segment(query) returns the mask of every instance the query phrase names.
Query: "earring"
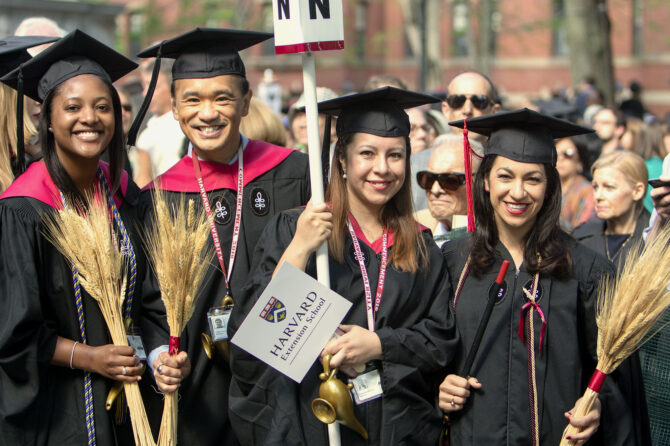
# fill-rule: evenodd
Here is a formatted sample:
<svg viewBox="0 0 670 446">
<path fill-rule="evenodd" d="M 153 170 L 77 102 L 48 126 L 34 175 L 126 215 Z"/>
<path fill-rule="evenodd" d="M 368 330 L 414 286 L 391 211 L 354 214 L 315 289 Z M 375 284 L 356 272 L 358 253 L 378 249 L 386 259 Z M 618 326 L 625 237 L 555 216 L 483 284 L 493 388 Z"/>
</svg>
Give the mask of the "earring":
<svg viewBox="0 0 670 446">
<path fill-rule="evenodd" d="M 345 181 L 347 178 L 346 172 L 344 172 L 342 176 Z"/>
<path fill-rule="evenodd" d="M 48 127 L 48 130 L 51 132 L 53 132 L 52 127 Z"/>
</svg>

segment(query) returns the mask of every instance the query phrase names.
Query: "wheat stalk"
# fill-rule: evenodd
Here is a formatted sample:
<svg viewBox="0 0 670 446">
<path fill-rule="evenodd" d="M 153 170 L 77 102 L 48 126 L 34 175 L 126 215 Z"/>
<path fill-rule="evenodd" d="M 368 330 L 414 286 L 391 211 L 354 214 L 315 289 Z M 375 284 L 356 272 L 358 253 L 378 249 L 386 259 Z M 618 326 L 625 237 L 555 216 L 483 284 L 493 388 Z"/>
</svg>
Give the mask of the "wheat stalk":
<svg viewBox="0 0 670 446">
<path fill-rule="evenodd" d="M 641 241 L 631 250 L 617 279 L 609 278 L 603 281 L 600 286 L 597 307 L 598 342 L 597 347 L 598 362 L 596 369 L 606 375 L 610 374 L 628 357 L 638 349 L 660 329 L 657 324 L 664 311 L 670 304 L 670 292 L 668 288 L 670 281 L 670 226 L 663 229 L 645 248 L 640 256 L 634 255 L 641 250 Z M 598 391 L 588 387 L 574 415 L 578 417 L 586 415 L 591 409 L 598 395 Z M 564 437 L 579 431 L 569 424 L 563 434 L 561 446 L 573 444 Z"/>
<path fill-rule="evenodd" d="M 104 197 L 98 197 L 88 194 L 86 198 L 88 211 L 82 216 L 73 205 L 46 217 L 44 235 L 78 271 L 80 283 L 98 304 L 110 333 L 114 345 L 128 345 L 122 313 L 122 307 L 127 281 L 126 257 L 122 252 L 111 227 L 108 205 Z M 140 446 L 155 446 L 137 381 L 123 384 L 128 403 L 136 444 Z"/>
<path fill-rule="evenodd" d="M 152 224 L 146 232 L 148 254 L 158 280 L 162 299 L 164 304 L 171 337 L 179 337 L 193 313 L 198 290 L 201 286 L 208 268 L 213 259 L 214 251 L 208 241 L 210 230 L 208 222 L 203 210 L 196 212 L 193 199 L 186 204 L 183 194 L 175 207 L 170 208 L 165 193 L 154 183 L 154 212 Z M 164 407 L 158 442 L 159 446 L 174 446 L 177 441 L 177 391 L 165 394 Z"/>
</svg>

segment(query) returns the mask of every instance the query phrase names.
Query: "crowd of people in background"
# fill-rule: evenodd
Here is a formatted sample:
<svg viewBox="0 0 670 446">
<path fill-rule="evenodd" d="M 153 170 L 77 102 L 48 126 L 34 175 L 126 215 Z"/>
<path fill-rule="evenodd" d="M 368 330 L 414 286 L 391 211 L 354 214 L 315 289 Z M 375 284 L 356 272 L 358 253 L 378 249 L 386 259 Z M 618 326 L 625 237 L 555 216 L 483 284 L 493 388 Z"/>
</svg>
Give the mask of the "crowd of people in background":
<svg viewBox="0 0 670 446">
<path fill-rule="evenodd" d="M 344 325 L 344 336 L 325 347 L 344 370 L 363 364 L 370 373 L 376 370 L 394 389 L 384 388 L 384 398 L 356 409 L 367 424 L 371 444 L 405 444 L 439 437 L 445 426 L 433 412 L 435 401 L 450 420 L 452 445 L 556 442 L 568 422 L 583 429 L 574 443 L 670 446 L 670 353 L 667 327 L 619 368 L 608 397 L 585 417 L 577 418 L 571 412 L 595 359 L 595 295 L 600 276 L 614 276 L 630 256 L 637 256 L 647 236 L 670 218 L 670 186 L 650 187 L 650 179 L 670 179 L 670 116 L 655 116 L 644 106 L 641 84 L 632 81 L 618 104 L 605 105 L 591 79 L 570 93 L 562 89 L 542 98 L 508 99 L 486 74 L 468 69 L 449 79 L 443 92 L 412 93 L 403 79 L 386 74 L 374 76 L 356 93 L 346 95 L 318 86 L 320 143 L 329 151 L 330 177 L 326 204 L 309 204 L 307 120 L 304 95 L 285 97 L 280 115 L 253 93 L 236 48 L 218 49 L 231 35 L 193 31 L 158 44 L 165 55 L 156 74 L 154 55 L 144 56 L 138 68 L 143 91 L 139 99 L 98 63 L 83 75 L 74 71 L 28 95 L 40 79 L 27 78 L 22 118 L 18 116 L 14 69 L 0 85 L 0 193 L 7 191 L 0 202 L 1 302 L 11 308 L 10 294 L 22 295 L 31 308 L 13 309 L 0 322 L 0 389 L 17 388 L 12 404 L 0 393 L 0 444 L 45 444 L 80 438 L 81 431 L 46 415 L 54 401 L 44 401 L 44 388 L 77 414 L 83 406 L 65 390 L 80 385 L 75 370 L 90 372 L 101 403 L 106 380 L 134 380 L 143 372 L 128 352 L 111 351 L 103 332 L 89 335 L 117 362 L 103 364 L 94 347 L 79 347 L 76 313 L 63 284 L 72 281 L 72 271 L 40 235 L 40 216 L 58 204 L 35 205 L 34 183 L 62 193 L 63 200 L 78 200 L 103 159 L 108 185 L 121 199 L 119 228 L 135 219 L 147 221 L 154 184 L 167 190 L 172 201 L 187 193 L 231 215 L 245 211 L 239 243 L 229 218 L 216 214 L 226 257 L 211 267 L 202 302 L 189 329 L 187 356 L 170 357 L 164 344 L 168 333 L 155 277 L 139 278 L 134 316 L 147 319 L 148 365 L 159 388 L 167 393 L 181 385 L 182 403 L 194 409 L 180 418 L 180 440 L 185 444 L 262 444 L 325 444 L 323 427 L 306 408 L 319 381 L 315 367 L 301 386 L 258 365 L 251 356 L 233 347 L 229 358 L 206 358 L 198 334 L 207 331 L 206 314 L 227 293 L 237 299 L 229 330 L 234 331 L 284 260 L 314 276 L 314 251 L 328 242 L 334 289 L 357 303 Z M 470 342 L 481 309 L 466 296 L 485 293 L 504 259 L 514 263 L 512 295 L 553 308 L 562 315 L 549 326 L 567 333 L 561 340 L 548 335 L 548 345 L 536 355 L 543 381 L 529 403 L 525 370 L 531 354 L 511 348 L 519 320 L 514 297 L 502 303 L 492 322 L 504 336 L 483 339 L 490 358 L 474 378 L 460 372 L 465 358 L 455 345 Z M 96 145 L 94 155 L 82 153 L 56 129 L 67 91 L 95 90 L 119 121 L 100 129 L 111 137 Z M 387 269 L 387 241 L 389 277 L 381 309 L 366 320 L 362 276 Z M 45 18 L 28 19 L 15 34 L 77 39 Z M 46 44 L 29 49 L 42 78 L 74 52 L 41 59 Z M 122 147 L 145 96 L 149 113 L 133 146 Z M 552 398 L 563 410 L 544 403 L 542 424 L 527 431 L 526 416 L 538 416 L 537 399 Z M 218 61 L 208 73 L 189 57 L 210 50 Z M 520 136 L 532 138 L 552 135 L 521 154 L 515 152 Z M 32 428 L 24 422 L 36 407 L 46 430 Z M 64 162 L 61 153 L 72 154 L 70 160 L 89 157 L 96 162 L 85 166 Z M 98 424 L 98 435 L 114 436 L 111 419 Z M 19 277 L 8 256 L 16 254 L 27 267 Z M 201 427 L 218 410 L 224 413 L 206 434 Z M 235 108 L 217 111 L 220 91 Z M 237 190 L 237 164 L 250 175 Z M 371 172 L 388 179 L 369 190 Z M 556 364 L 573 363 L 578 375 L 568 375 Z M 262 208 L 236 197 L 264 199 Z M 222 172 L 231 177 L 229 187 L 217 182 Z M 469 209 L 478 228 L 469 236 Z M 533 316 L 532 307 L 522 318 L 520 331 Z M 16 384 L 24 373 L 32 392 Z M 141 237 L 132 230 L 130 236 L 140 252 Z M 361 438 L 347 432 L 348 444 L 358 444 Z M 247 47 L 271 37 L 261 32 Z M 110 117 L 98 106 L 101 123 Z M 405 302 L 409 295 L 417 299 L 413 307 Z M 16 129 L 22 125 L 22 149 Z M 30 170 L 22 173 L 23 155 Z M 414 418 L 405 416 L 409 404 Z"/>
</svg>

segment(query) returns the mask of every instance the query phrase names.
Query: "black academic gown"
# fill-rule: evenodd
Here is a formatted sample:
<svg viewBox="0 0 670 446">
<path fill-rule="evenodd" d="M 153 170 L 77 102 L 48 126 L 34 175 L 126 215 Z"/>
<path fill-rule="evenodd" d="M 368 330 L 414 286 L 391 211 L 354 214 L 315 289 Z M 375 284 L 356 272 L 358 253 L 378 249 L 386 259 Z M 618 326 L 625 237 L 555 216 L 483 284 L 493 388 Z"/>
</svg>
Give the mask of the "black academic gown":
<svg viewBox="0 0 670 446">
<path fill-rule="evenodd" d="M 448 305 L 450 287 L 443 260 L 429 233 L 424 233 L 423 237 L 428 247 L 430 266 L 416 273 L 401 272 L 388 266 L 383 294 L 375 324 L 382 346 L 381 377 L 384 396 L 355 407 L 355 415 L 369 433 L 368 442 L 347 427 L 340 426 L 342 445 L 388 445 L 437 444 L 443 418 L 435 404 L 439 383 L 444 376 L 444 369 L 454 354 L 458 341 L 453 317 Z M 233 345 L 231 350 L 232 386 L 244 392 L 231 397 L 230 409 L 241 434 L 240 441 L 246 445 L 328 445 L 327 427 L 312 414 L 311 403 L 317 397 L 320 383 L 319 375 L 323 370 L 319 360 L 315 362 L 300 385 L 267 367 Z M 252 273 L 243 294 L 244 303 L 234 310 L 229 327 L 229 335 L 233 334 L 270 280 L 278 261 L 294 235 L 298 218 L 303 210 L 292 210 L 280 214 L 268 225 L 257 246 Z M 329 258 L 331 289 L 352 302 L 352 307 L 342 323 L 367 327 L 365 295 L 359 264 L 354 257 L 353 244 L 348 236 L 346 240 L 344 264 Z M 360 232 L 359 241 L 365 259 L 373 296 L 377 286 L 380 264 L 381 239 L 370 245 Z M 316 277 L 315 255 L 311 255 L 306 268 L 307 274 Z"/>
<path fill-rule="evenodd" d="M 645 446 L 651 444 L 651 438 L 647 405 L 639 355 L 636 351 L 627 359 L 622 362 L 612 375 L 621 390 L 627 405 L 633 414 L 635 426 L 635 439 L 632 445 Z M 605 232 L 606 221 L 595 218 L 576 227 L 573 235 L 575 239 L 586 246 L 603 255 L 607 256 L 607 244 Z M 635 249 L 637 243 L 642 240 L 644 229 L 649 226 L 650 213 L 643 207 L 636 221 L 636 225 L 632 237 L 615 254 L 611 259 L 620 272 L 629 255 L 638 255 Z M 616 423 L 616 415 L 605 412 L 602 416 L 604 427 Z"/>
<path fill-rule="evenodd" d="M 226 361 L 217 353 L 211 361 L 203 350 L 200 333 L 209 333 L 207 313 L 210 308 L 220 305 L 226 294 L 226 284 L 216 257 L 209 268 L 198 296 L 195 310 L 182 336 L 181 349 L 187 352 L 192 365 L 191 374 L 180 386 L 178 429 L 179 444 L 188 445 L 236 445 L 237 441 L 232 430 L 228 414 L 228 396 L 230 380 L 230 370 Z M 231 293 L 236 302 L 249 272 L 253 250 L 265 225 L 277 212 L 306 204 L 310 196 L 308 165 L 307 156 L 298 152 L 251 139 L 244 151 L 244 196 L 239 240 L 231 282 Z M 216 218 L 216 225 L 223 251 L 224 265 L 228 268 L 235 213 L 238 167 L 237 161 L 231 165 L 200 161 L 203 178 L 213 212 L 217 212 L 215 203 L 221 203 L 227 210 L 225 218 Z M 151 273 L 145 282 L 144 317 L 143 331 L 149 351 L 159 346 L 168 344 L 168 328 L 157 282 Z M 191 157 L 186 156 L 158 179 L 170 202 L 177 203 L 182 192 L 195 203 L 196 209 L 202 209 L 202 202 L 195 176 Z M 144 209 L 151 209 L 151 189 L 142 193 L 141 199 Z M 151 225 L 151 212 L 147 212 L 145 222 Z"/>
<path fill-rule="evenodd" d="M 518 333 L 521 308 L 527 301 L 521 287 L 531 290 L 533 276 L 522 265 L 517 277 L 512 257 L 500 241 L 495 248 L 499 254 L 484 274 L 478 277 L 472 272 L 468 275 L 457 303 L 455 314 L 462 347 L 449 373 L 460 374 L 486 304 L 489 290 L 495 280 L 503 260 L 509 260 L 511 264 L 505 278 L 506 290 L 501 301 L 496 303 L 470 373 L 483 385 L 481 390 L 473 391 L 463 410 L 451 415 L 451 446 L 498 445 L 531 445 L 527 348 Z M 595 318 L 596 290 L 601 277 L 614 274 L 614 269 L 607 259 L 576 243 L 566 235 L 565 240 L 572 258 L 572 272 L 568 278 L 561 279 L 545 274 L 540 275 L 538 302 L 548 323 L 541 351 L 537 353 L 542 323 L 538 313 L 534 314 L 536 354 L 536 379 L 538 398 L 540 444 L 557 445 L 567 424 L 564 413 L 572 408 L 585 389 L 596 365 L 597 328 Z M 472 238 L 468 237 L 442 246 L 454 290 L 469 254 Z M 622 413 L 619 425 L 610 427 L 616 440 L 605 444 L 628 444 L 631 427 L 630 413 Z M 611 380 L 606 380 L 600 396 L 603 405 L 620 403 L 621 395 Z"/>
<path fill-rule="evenodd" d="M 50 365 L 58 337 L 81 341 L 70 266 L 63 256 L 44 237 L 43 217 L 60 205 L 58 193 L 42 162 L 35 162 L 0 198 L 0 343 L 0 445 L 87 445 L 84 394 L 84 371 Z M 112 416 L 105 409 L 105 399 L 113 381 L 92 373 L 92 383 L 97 446 L 132 444 L 132 437 L 124 437 L 113 425 Z M 138 188 L 125 177 L 125 198 L 120 204 L 119 211 L 132 240 L 137 260 L 138 278 L 144 274 L 145 262 L 140 239 L 135 229 Z M 82 286 L 83 306 L 88 344 L 94 346 L 112 343 L 105 321 L 96 302 Z M 142 288 L 138 280 L 132 312 L 133 319 L 138 321 Z"/>
</svg>

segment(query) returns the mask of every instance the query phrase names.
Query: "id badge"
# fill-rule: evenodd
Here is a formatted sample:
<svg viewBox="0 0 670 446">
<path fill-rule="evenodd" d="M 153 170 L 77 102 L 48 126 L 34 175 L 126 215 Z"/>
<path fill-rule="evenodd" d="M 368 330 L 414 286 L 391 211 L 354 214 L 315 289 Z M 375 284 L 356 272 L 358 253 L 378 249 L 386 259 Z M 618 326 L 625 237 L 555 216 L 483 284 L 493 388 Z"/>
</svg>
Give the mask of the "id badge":
<svg viewBox="0 0 670 446">
<path fill-rule="evenodd" d="M 227 329 L 228 323 L 232 310 L 233 305 L 228 305 L 224 307 L 215 307 L 210 309 L 207 313 L 211 337 L 214 342 L 226 340 L 228 339 Z"/>
<path fill-rule="evenodd" d="M 351 392 L 355 402 L 359 405 L 378 398 L 383 395 L 383 391 L 381 383 L 381 377 L 379 371 L 376 367 L 372 366 L 366 368 L 366 370 L 355 378 L 349 380 L 353 385 Z"/>
<path fill-rule="evenodd" d="M 135 353 L 141 361 L 146 361 L 147 357 L 146 353 L 141 336 L 140 335 L 139 329 L 132 327 L 127 331 L 127 336 L 128 344 L 135 349 Z"/>
</svg>

